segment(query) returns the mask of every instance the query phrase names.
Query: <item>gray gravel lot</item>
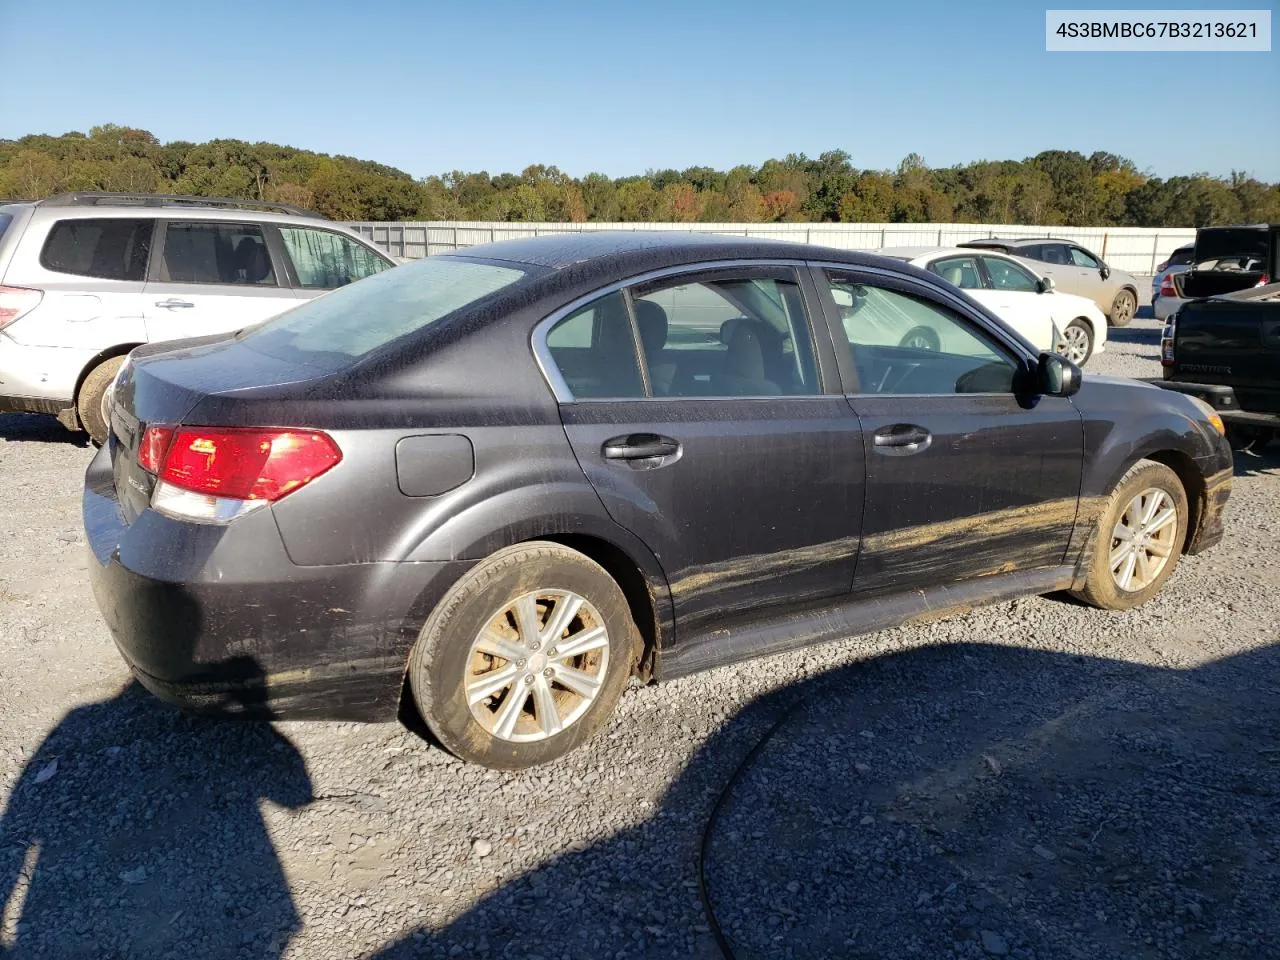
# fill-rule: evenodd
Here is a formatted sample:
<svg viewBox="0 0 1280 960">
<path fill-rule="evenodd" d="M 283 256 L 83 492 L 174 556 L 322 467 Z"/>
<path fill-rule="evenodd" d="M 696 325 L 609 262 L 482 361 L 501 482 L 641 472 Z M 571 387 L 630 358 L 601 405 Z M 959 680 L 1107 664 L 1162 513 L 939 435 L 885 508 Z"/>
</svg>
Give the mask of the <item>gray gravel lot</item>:
<svg viewBox="0 0 1280 960">
<path fill-rule="evenodd" d="M 1280 753 L 1273 732 L 1280 727 L 1280 449 L 1239 460 L 1224 545 L 1182 563 L 1163 593 L 1143 610 L 1111 615 L 1058 599 L 1032 598 L 646 688 L 633 686 L 600 737 L 556 766 L 518 775 L 464 766 L 396 726 L 319 723 L 246 724 L 187 717 L 154 701 L 130 683 L 88 592 L 79 511 L 80 477 L 92 454 L 48 418 L 0 417 L 0 898 L 0 954 L 22 957 L 717 957 L 697 889 L 696 852 L 713 806 L 735 767 L 764 733 L 784 720 L 729 795 L 710 835 L 706 876 L 715 912 L 739 957 L 1259 957 L 1280 955 Z M 1156 376 L 1157 324 L 1139 319 L 1089 369 L 1135 376 Z"/>
</svg>

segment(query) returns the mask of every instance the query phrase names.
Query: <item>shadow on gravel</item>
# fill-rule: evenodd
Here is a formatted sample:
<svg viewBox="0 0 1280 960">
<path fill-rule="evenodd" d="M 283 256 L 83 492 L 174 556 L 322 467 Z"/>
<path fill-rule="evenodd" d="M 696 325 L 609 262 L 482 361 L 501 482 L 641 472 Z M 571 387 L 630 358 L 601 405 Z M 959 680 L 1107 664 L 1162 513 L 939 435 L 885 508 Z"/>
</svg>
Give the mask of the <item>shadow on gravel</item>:
<svg viewBox="0 0 1280 960">
<path fill-rule="evenodd" d="M 1112 342 L 1145 345 L 1158 346 L 1160 342 L 1162 327 L 1147 327 L 1131 326 L 1122 328 L 1110 327 L 1107 333 L 1107 341 Z M 1159 356 L 1157 352 L 1153 357 L 1158 360 Z"/>
<path fill-rule="evenodd" d="M 20 413 L 18 414 L 0 414 L 0 439 L 11 442 L 20 441 L 65 443 L 73 446 L 84 447 L 89 445 L 88 433 L 69 431 L 51 415 L 30 414 Z"/>
<path fill-rule="evenodd" d="M 262 799 L 293 809 L 311 802 L 313 790 L 302 758 L 292 744 L 267 724 L 226 722 L 188 715 L 162 704 L 133 682 L 115 698 L 70 711 L 27 762 L 0 821 L 0 909 L 19 925 L 0 928 L 0 957 L 124 958 L 278 957 L 300 921 L 260 809 Z"/>
<path fill-rule="evenodd" d="M 1274 893 L 1280 886 L 1280 754 L 1274 734 L 1280 723 L 1280 645 L 1183 671 L 1003 646 L 953 645 L 918 649 L 854 664 L 765 696 L 726 721 L 699 750 L 649 820 L 593 846 L 560 856 L 482 899 L 443 930 L 422 930 L 379 951 L 377 960 L 425 957 L 717 957 L 697 899 L 695 852 L 716 799 L 742 757 L 781 717 L 786 720 L 744 771 L 711 834 L 706 870 L 712 904 L 737 957 L 955 957 L 1088 958 L 1263 956 L 1280 940 Z"/>
<path fill-rule="evenodd" d="M 1239 477 L 1254 475 L 1280 475 L 1280 442 L 1274 442 L 1261 449 L 1249 451 L 1241 450 L 1234 451 L 1234 476 Z"/>
</svg>

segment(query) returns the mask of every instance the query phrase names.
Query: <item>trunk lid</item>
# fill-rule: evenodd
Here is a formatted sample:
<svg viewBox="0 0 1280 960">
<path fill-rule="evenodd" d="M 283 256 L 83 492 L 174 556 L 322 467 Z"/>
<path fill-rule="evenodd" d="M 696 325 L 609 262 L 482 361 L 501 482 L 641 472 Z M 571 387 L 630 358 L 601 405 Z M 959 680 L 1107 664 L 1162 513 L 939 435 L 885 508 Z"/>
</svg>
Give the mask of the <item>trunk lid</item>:
<svg viewBox="0 0 1280 960">
<path fill-rule="evenodd" d="M 1280 267 L 1277 263 L 1279 225 L 1257 225 L 1201 228 L 1197 231 L 1194 254 L 1194 268 L 1174 280 L 1181 297 L 1189 298 L 1214 296 L 1253 287 L 1262 282 L 1276 280 Z"/>
<path fill-rule="evenodd" d="M 236 397 L 241 401 L 230 405 L 234 407 L 253 402 L 250 393 L 325 376 L 323 371 L 272 358 L 247 348 L 234 339 L 223 335 L 145 345 L 133 351 L 114 388 L 108 446 L 117 494 L 126 522 L 131 523 L 148 506 L 156 479 L 139 465 L 137 455 L 147 424 L 181 424 L 203 400 Z M 218 426 L 224 424 L 201 419 L 201 426 Z"/>
</svg>

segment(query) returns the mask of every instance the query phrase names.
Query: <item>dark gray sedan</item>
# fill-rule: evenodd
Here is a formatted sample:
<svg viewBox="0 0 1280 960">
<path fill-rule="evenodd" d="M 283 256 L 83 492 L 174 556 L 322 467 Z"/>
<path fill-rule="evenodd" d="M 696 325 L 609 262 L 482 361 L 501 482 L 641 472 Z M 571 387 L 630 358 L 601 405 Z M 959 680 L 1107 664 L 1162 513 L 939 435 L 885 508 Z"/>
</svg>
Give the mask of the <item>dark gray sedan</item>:
<svg viewBox="0 0 1280 960">
<path fill-rule="evenodd" d="M 600 232 L 503 243 L 427 259 L 359 282 L 236 335 L 138 348 L 112 388 L 109 440 L 88 469 L 83 505 L 95 595 L 121 651 L 144 686 L 180 705 L 260 716 L 389 719 L 415 710 L 444 745 L 465 759 L 511 769 L 549 761 L 587 740 L 607 718 L 631 676 L 657 680 L 1015 596 L 1066 590 L 1109 610 L 1134 607 L 1156 594 L 1183 554 L 1218 542 L 1232 464 L 1216 415 L 1192 399 L 1137 382 L 1088 377 L 1058 355 L 1040 354 L 957 288 L 899 261 L 816 247 L 714 236 Z M 884 343 L 867 335 L 897 314 L 927 314 L 946 349 Z"/>
</svg>

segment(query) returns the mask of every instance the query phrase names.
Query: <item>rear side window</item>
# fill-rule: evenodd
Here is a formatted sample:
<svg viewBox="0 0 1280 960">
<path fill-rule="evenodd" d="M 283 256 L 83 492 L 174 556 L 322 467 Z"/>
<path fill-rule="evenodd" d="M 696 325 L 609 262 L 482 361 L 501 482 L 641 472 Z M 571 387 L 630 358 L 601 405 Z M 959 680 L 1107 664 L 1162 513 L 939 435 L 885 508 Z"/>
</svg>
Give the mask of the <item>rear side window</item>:
<svg viewBox="0 0 1280 960">
<path fill-rule="evenodd" d="M 592 302 L 559 321 L 546 335 L 547 346 L 561 375 L 575 399 L 623 398 L 643 398 L 645 394 L 634 335 L 623 294 L 615 292 Z"/>
<path fill-rule="evenodd" d="M 259 286 L 277 286 L 276 278 L 261 228 L 254 224 L 211 222 L 169 222 L 166 226 L 159 280 L 170 282 Z"/>
<path fill-rule="evenodd" d="M 929 265 L 929 270 L 961 289 L 981 289 L 983 285 L 978 268 L 976 257 L 957 257 L 937 261 Z"/>
<path fill-rule="evenodd" d="M 140 281 L 145 279 L 154 221 L 149 219 L 94 218 L 90 219 L 69 219 L 56 222 L 51 229 L 40 256 L 40 263 L 44 268 L 55 272 L 113 280 Z"/>
<path fill-rule="evenodd" d="M 1058 244 L 1045 244 L 1035 248 L 1039 252 L 1024 254 L 1034 259 L 1049 263 L 1065 265 L 1069 263 L 1069 258 L 1066 245 Z"/>
<path fill-rule="evenodd" d="M 281 227 L 280 231 L 287 251 L 294 265 L 299 285 L 309 289 L 334 289 L 390 268 L 393 264 L 369 248 L 353 239 L 337 233 L 315 229 Z"/>
<path fill-rule="evenodd" d="M 457 311 L 478 302 L 528 276 L 526 270 L 509 263 L 500 264 L 433 256 L 322 295 L 242 334 L 245 344 L 269 356 L 334 370 L 398 338 L 419 331 Z"/>
</svg>

